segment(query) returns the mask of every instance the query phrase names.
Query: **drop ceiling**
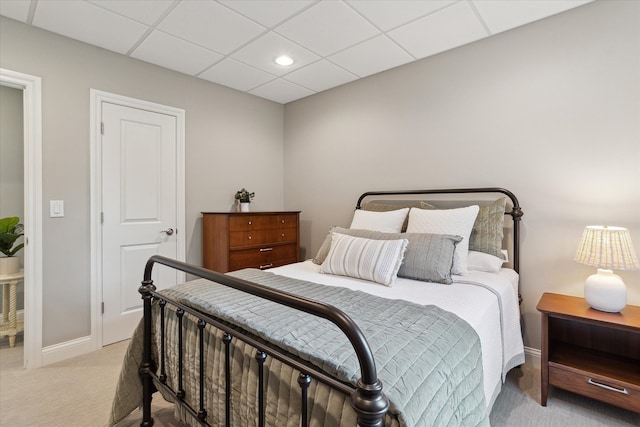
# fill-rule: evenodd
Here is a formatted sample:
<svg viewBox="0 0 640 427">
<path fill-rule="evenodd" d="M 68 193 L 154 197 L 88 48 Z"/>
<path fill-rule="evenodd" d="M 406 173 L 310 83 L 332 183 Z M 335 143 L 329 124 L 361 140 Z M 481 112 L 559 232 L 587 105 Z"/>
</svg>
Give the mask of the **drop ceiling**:
<svg viewBox="0 0 640 427">
<path fill-rule="evenodd" d="M 392 1 L 374 0 L 153 0 L 0 0 L 0 15 L 124 55 L 245 92 L 283 104 L 512 29 L 582 5 L 591 1 L 535 0 L 396 0 Z M 277 65 L 273 59 L 283 54 L 290 56 L 294 61 L 291 66 Z"/>
</svg>

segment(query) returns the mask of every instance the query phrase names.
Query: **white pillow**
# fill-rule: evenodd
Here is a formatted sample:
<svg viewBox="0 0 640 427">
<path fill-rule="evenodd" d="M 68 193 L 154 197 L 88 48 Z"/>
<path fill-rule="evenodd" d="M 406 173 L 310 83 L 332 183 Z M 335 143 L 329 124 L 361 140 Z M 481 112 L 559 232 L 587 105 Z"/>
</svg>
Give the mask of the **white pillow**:
<svg viewBox="0 0 640 427">
<path fill-rule="evenodd" d="M 390 286 L 393 282 L 401 265 L 406 247 L 408 243 L 408 239 L 390 240 L 375 240 L 357 237 L 336 233 L 331 233 L 332 242 L 329 252 L 325 260 L 321 265 L 320 272 L 362 279 Z"/>
<path fill-rule="evenodd" d="M 457 235 L 463 238 L 457 245 L 455 250 L 452 274 L 463 275 L 468 274 L 467 260 L 468 254 L 469 239 L 474 223 L 479 211 L 479 206 L 475 205 L 456 209 L 434 210 L 420 209 L 410 208 L 407 233 L 419 233 L 446 234 Z"/>
<path fill-rule="evenodd" d="M 402 208 L 397 210 L 381 212 L 379 211 L 368 211 L 360 209 L 355 210 L 350 229 L 363 229 L 389 233 L 396 233 L 401 232 L 405 219 L 409 211 L 409 208 Z"/>
<path fill-rule="evenodd" d="M 474 251 L 469 251 L 468 256 L 468 269 L 473 270 L 496 273 L 500 270 L 505 260 L 502 259 L 493 255 L 482 252 Z"/>
</svg>

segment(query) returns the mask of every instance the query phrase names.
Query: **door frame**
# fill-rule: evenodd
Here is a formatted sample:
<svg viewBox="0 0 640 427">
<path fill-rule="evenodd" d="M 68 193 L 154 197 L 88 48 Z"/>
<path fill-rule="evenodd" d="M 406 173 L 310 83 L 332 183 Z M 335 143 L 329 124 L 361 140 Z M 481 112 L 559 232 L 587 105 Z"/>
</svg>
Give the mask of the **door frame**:
<svg viewBox="0 0 640 427">
<path fill-rule="evenodd" d="M 102 210 L 102 156 L 100 147 L 101 131 L 102 103 L 107 102 L 118 105 L 173 116 L 176 120 L 176 200 L 177 256 L 178 260 L 185 261 L 186 257 L 185 198 L 185 110 L 94 89 L 90 89 L 90 160 L 91 216 L 90 220 L 91 238 L 91 290 L 90 294 L 91 306 L 91 334 L 92 348 L 96 350 L 103 347 L 102 326 L 102 292 L 103 286 L 102 279 L 103 263 L 101 223 L 100 218 Z M 186 273 L 178 273 L 178 282 L 186 281 Z M 140 280 L 144 279 L 141 272 Z"/>
<path fill-rule="evenodd" d="M 23 220 L 25 227 L 24 268 L 25 272 L 24 285 L 24 367 L 28 369 L 40 367 L 42 362 L 43 276 L 42 229 L 42 111 L 41 78 L 34 76 L 0 68 L 0 84 L 23 90 L 24 162 L 24 216 Z"/>
</svg>

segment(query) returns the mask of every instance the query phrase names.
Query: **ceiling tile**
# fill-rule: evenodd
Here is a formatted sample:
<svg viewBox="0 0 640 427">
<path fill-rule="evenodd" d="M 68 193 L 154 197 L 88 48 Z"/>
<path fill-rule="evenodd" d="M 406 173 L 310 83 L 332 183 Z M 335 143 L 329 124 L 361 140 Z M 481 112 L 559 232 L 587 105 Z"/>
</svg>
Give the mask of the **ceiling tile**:
<svg viewBox="0 0 640 427">
<path fill-rule="evenodd" d="M 186 1 L 179 4 L 157 27 L 162 30 L 179 37 L 220 53 L 227 54 L 248 42 L 267 30 L 264 27 L 215 2 L 209 1 Z"/>
<path fill-rule="evenodd" d="M 324 56 L 332 54 L 347 47 L 376 35 L 379 31 L 352 9 L 342 2 L 332 1 L 323 1 L 316 4 L 274 29 L 278 33 L 298 43 L 317 54 Z"/>
<path fill-rule="evenodd" d="M 386 34 L 417 58 L 421 58 L 463 45 L 487 36 L 486 31 L 468 4 L 463 1 L 453 5 L 387 33 Z"/>
<path fill-rule="evenodd" d="M 4 0 L 0 2 L 0 15 L 5 16 L 9 18 L 23 22 L 27 21 L 30 6 L 31 2 L 22 0 Z"/>
<path fill-rule="evenodd" d="M 457 0 L 434 0 L 426 1 L 404 0 L 379 0 L 375 1 L 365 0 L 349 0 L 348 3 L 380 29 L 386 31 L 431 13 L 455 2 Z"/>
<path fill-rule="evenodd" d="M 231 55 L 231 57 L 245 63 L 253 66 L 262 70 L 278 76 L 285 74 L 317 60 L 319 57 L 313 53 L 275 33 L 269 32 L 249 44 Z M 291 66 L 282 66 L 275 63 L 274 59 L 281 55 L 288 55 L 295 61 Z"/>
<path fill-rule="evenodd" d="M 330 57 L 329 60 L 352 72 L 360 77 L 364 77 L 413 61 L 414 58 L 383 34 L 372 39 L 340 52 Z"/>
<path fill-rule="evenodd" d="M 522 0 L 515 2 L 507 2 L 500 0 L 473 0 L 472 2 L 492 34 L 494 34 L 514 28 L 585 4 L 593 0 L 581 1 L 545 0 Z"/>
<path fill-rule="evenodd" d="M 215 62 L 223 58 L 223 56 L 194 44 L 185 41 L 176 37 L 157 30 L 154 30 L 131 54 L 132 57 L 177 71 L 194 76 Z"/>
<path fill-rule="evenodd" d="M 127 0 L 90 0 L 89 2 L 103 8 L 148 25 L 152 25 L 176 2 L 173 0 L 136 1 Z"/>
<path fill-rule="evenodd" d="M 198 77 L 226 86 L 243 91 L 249 90 L 276 78 L 276 76 L 270 74 L 234 60 L 230 58 L 226 58 L 202 73 Z"/>
<path fill-rule="evenodd" d="M 254 95 L 284 104 L 313 94 L 314 92 L 290 82 L 280 79 L 276 79 L 250 91 Z"/>
<path fill-rule="evenodd" d="M 257 22 L 269 28 L 271 28 L 315 2 L 312 0 L 298 0 L 294 1 L 288 0 L 272 0 L 268 1 L 260 0 L 228 0 L 219 2 L 228 7 Z"/>
<path fill-rule="evenodd" d="M 127 53 L 146 31 L 148 27 L 132 20 L 83 1 L 67 0 L 63 1 L 39 1 L 33 21 L 33 25 L 78 40 L 123 54 Z"/>
<path fill-rule="evenodd" d="M 284 76 L 283 78 L 293 82 L 317 92 L 341 85 L 357 79 L 357 76 L 325 60 L 321 60 Z"/>
</svg>

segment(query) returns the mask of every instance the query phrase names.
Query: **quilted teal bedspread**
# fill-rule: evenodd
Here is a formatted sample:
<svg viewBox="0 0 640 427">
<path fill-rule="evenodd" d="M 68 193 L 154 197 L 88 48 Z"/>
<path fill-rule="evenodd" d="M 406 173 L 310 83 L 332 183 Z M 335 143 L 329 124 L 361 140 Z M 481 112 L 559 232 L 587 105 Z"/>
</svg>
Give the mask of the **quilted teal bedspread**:
<svg viewBox="0 0 640 427">
<path fill-rule="evenodd" d="M 375 356 L 378 373 L 391 406 L 385 420 L 386 426 L 489 426 L 483 387 L 482 362 L 480 342 L 476 333 L 466 322 L 453 314 L 434 306 L 424 306 L 401 300 L 387 300 L 361 292 L 321 285 L 289 278 L 258 270 L 248 269 L 228 274 L 253 282 L 331 304 L 348 314 L 361 328 Z M 243 328 L 317 366 L 340 380 L 355 385 L 360 375 L 356 356 L 344 334 L 330 322 L 205 280 L 196 280 L 163 291 L 166 296 L 233 323 L 242 324 Z M 267 360 L 267 424 L 272 426 L 299 425 L 297 374 L 276 360 Z M 355 426 L 355 416 L 349 404 L 349 397 L 314 382 L 309 392 L 314 401 L 309 410 L 311 426 Z M 206 354 L 208 378 L 206 398 L 209 409 L 208 420 L 213 426 L 224 421 L 224 409 L 217 396 L 224 390 L 221 353 L 223 347 L 218 333 L 212 331 L 207 340 Z M 136 349 L 127 356 L 116 395 L 110 424 L 114 424 L 140 403 L 137 369 L 140 334 L 129 344 Z M 234 369 L 234 403 L 255 394 L 256 384 L 255 373 Z M 234 408 L 232 425 L 255 425 L 255 408 Z M 251 364 L 255 352 L 236 341 L 233 356 L 235 363 L 247 366 Z M 187 339 L 185 360 L 195 360 L 195 328 L 192 324 L 192 337 Z M 197 395 L 195 381 L 188 379 L 185 386 L 188 395 Z M 171 372 L 174 368 L 176 355 L 171 355 L 168 362 Z M 188 362 L 188 369 L 194 370 L 187 377 L 195 377 L 195 363 Z M 188 416 L 178 412 L 178 417 L 189 423 Z M 169 329 L 174 328 L 173 321 L 169 320 Z M 169 385 L 176 380 L 170 376 Z"/>
</svg>

